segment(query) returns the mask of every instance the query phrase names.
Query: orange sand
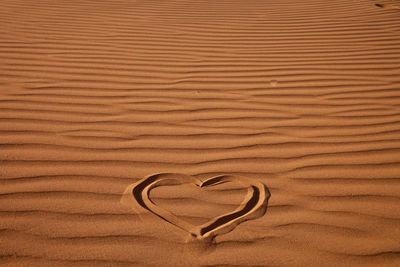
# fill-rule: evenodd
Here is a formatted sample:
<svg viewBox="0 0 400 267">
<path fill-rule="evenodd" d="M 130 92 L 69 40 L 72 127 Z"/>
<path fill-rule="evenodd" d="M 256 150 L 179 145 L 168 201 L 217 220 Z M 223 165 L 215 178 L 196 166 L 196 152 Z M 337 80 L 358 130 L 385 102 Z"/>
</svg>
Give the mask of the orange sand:
<svg viewBox="0 0 400 267">
<path fill-rule="evenodd" d="M 0 265 L 11 266 L 306 266 L 400 266 L 400 1 L 342 0 L 333 1 L 319 0 L 192 0 L 70 0 L 0 0 Z M 190 175 L 202 181 L 218 175 L 235 175 L 262 182 L 271 194 L 265 215 L 239 224 L 230 232 L 217 234 L 213 243 L 194 242 L 188 239 L 188 233 L 147 211 L 138 211 L 120 201 L 127 188 L 149 175 L 166 172 Z M 246 196 L 246 188 L 232 182 L 205 189 L 188 184 L 158 186 L 149 195 L 154 203 L 192 225 L 202 224 L 239 207 Z"/>
</svg>

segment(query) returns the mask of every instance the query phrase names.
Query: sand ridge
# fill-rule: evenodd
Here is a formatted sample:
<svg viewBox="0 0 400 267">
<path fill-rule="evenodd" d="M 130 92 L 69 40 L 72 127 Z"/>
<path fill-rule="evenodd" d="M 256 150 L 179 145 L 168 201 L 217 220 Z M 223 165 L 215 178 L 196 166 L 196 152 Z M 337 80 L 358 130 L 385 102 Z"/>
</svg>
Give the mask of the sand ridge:
<svg viewBox="0 0 400 267">
<path fill-rule="evenodd" d="M 0 265 L 13 266 L 119 266 L 393 266 L 399 265 L 400 249 L 400 31 L 398 1 L 347 0 L 327 1 L 272 0 L 268 1 L 217 0 L 164 0 L 49 1 L 1 0 L 0 5 Z M 231 232 L 216 236 L 214 246 L 208 251 L 199 253 L 186 246 L 175 226 L 152 216 L 140 215 L 119 202 L 127 187 L 154 173 L 181 173 L 202 181 L 220 175 L 244 176 L 267 185 L 271 194 L 266 215 L 240 224 Z M 182 185 L 179 190 L 166 186 L 153 189 L 151 200 L 192 224 L 201 224 L 238 207 L 248 189 L 229 187 L 209 187 L 203 196 Z"/>
</svg>

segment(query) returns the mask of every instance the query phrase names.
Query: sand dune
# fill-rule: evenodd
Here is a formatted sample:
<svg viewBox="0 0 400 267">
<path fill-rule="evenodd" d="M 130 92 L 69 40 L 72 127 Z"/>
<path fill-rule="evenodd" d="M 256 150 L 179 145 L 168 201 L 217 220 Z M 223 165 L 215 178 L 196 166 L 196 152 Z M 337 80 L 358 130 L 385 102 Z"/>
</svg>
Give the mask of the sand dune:
<svg viewBox="0 0 400 267">
<path fill-rule="evenodd" d="M 2 0 L 0 4 L 0 265 L 9 266 L 287 266 L 400 266 L 400 99 L 400 1 L 347 0 L 329 1 L 316 0 L 304 1 L 174 0 L 52 1 Z M 202 181 L 221 175 L 240 176 L 263 183 L 271 193 L 266 215 L 239 224 L 228 233 L 217 235 L 213 243 L 202 247 L 185 240 L 188 233 L 149 212 L 140 213 L 119 202 L 127 187 L 156 173 L 181 173 Z M 231 183 L 205 191 L 188 185 L 158 187 L 150 194 L 153 202 L 189 224 L 199 225 L 236 209 L 246 196 L 247 189 Z"/>
</svg>

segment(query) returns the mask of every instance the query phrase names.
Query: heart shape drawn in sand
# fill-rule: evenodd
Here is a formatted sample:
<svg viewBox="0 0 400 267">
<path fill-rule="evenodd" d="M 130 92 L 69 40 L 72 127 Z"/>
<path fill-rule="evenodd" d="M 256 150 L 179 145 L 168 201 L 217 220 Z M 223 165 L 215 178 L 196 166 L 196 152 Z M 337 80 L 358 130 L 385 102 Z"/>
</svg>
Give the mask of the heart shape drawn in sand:
<svg viewBox="0 0 400 267">
<path fill-rule="evenodd" d="M 183 174 L 171 173 L 160 173 L 152 175 L 140 180 L 134 184 L 130 185 L 124 192 L 124 196 L 133 197 L 134 203 L 139 206 L 149 211 L 164 220 L 184 230 L 198 240 L 212 240 L 218 235 L 224 234 L 233 230 L 236 226 L 245 221 L 261 217 L 266 213 L 267 206 L 270 193 L 265 185 L 256 180 L 240 176 L 232 175 L 221 175 L 212 177 L 202 181 L 192 176 Z M 222 183 L 235 181 L 247 187 L 247 193 L 242 203 L 233 211 L 219 216 L 201 225 L 197 226 L 191 224 L 179 218 L 170 212 L 156 205 L 149 197 L 151 190 L 156 187 L 170 185 L 193 184 L 201 188 Z"/>
</svg>

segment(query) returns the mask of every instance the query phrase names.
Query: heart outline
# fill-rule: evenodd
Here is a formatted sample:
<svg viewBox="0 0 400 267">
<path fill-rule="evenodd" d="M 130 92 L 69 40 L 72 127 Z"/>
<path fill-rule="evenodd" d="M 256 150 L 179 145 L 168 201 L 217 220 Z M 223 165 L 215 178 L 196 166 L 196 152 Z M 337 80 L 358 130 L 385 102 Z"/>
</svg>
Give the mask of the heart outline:
<svg viewBox="0 0 400 267">
<path fill-rule="evenodd" d="M 236 226 L 245 221 L 258 218 L 262 216 L 266 213 L 270 193 L 267 187 L 262 183 L 256 180 L 241 176 L 233 175 L 219 175 L 208 178 L 202 181 L 190 175 L 175 173 L 156 173 L 148 176 L 129 186 L 124 192 L 124 196 L 128 196 L 133 197 L 135 204 L 159 217 L 164 220 L 189 233 L 191 237 L 201 240 L 212 240 L 218 235 L 224 234 L 233 230 Z M 168 185 L 193 184 L 201 188 L 208 186 L 215 185 L 224 182 L 233 182 L 234 180 L 247 187 L 247 193 L 243 201 L 236 209 L 232 211 L 213 218 L 205 223 L 198 225 L 193 225 L 178 217 L 172 213 L 156 205 L 150 198 L 150 191 L 156 187 Z"/>
</svg>

